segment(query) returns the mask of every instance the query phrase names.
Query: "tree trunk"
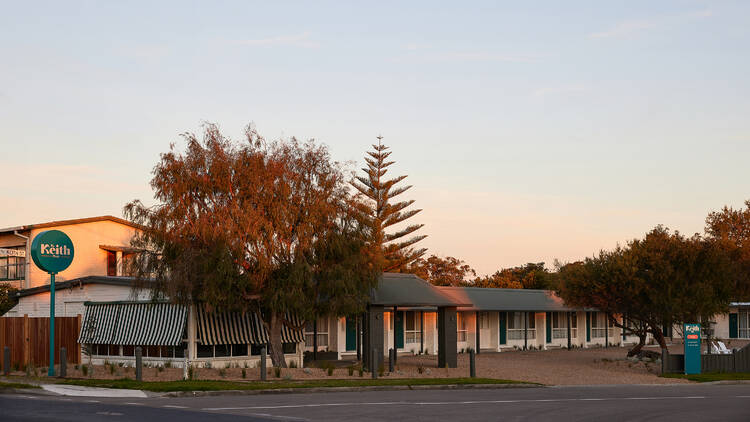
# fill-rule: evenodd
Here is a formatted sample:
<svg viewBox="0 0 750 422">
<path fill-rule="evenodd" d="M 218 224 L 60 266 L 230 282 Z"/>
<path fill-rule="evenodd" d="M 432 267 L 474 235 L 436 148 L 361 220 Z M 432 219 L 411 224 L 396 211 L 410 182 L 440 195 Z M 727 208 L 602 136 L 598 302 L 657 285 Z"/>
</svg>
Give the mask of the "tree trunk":
<svg viewBox="0 0 750 422">
<path fill-rule="evenodd" d="M 662 350 L 663 349 L 667 349 L 667 347 L 666 342 L 661 329 L 657 328 L 653 329 L 652 328 L 652 332 L 656 341 L 658 342 Z"/>
<path fill-rule="evenodd" d="M 271 358 L 273 366 L 277 367 L 286 368 L 287 366 L 284 356 L 281 335 L 282 322 L 277 313 L 272 312 L 270 316 L 269 327 L 269 345 L 270 347 L 269 354 Z"/>
<path fill-rule="evenodd" d="M 646 334 L 638 334 L 639 338 L 639 342 L 627 353 L 627 357 L 630 357 L 638 355 L 644 346 L 646 342 Z"/>
</svg>

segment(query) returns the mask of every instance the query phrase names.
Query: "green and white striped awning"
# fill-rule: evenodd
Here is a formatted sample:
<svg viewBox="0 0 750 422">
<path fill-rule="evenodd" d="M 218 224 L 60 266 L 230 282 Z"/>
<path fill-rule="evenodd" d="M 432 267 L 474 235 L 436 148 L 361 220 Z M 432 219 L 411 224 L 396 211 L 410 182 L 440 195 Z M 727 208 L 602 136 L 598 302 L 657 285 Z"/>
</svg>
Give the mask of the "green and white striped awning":
<svg viewBox="0 0 750 422">
<path fill-rule="evenodd" d="M 197 317 L 198 339 L 203 345 L 232 344 L 254 344 L 259 345 L 268 343 L 268 335 L 264 325 L 257 313 L 251 312 L 211 312 L 202 307 L 198 307 Z M 283 343 L 298 343 L 304 340 L 302 329 L 295 329 L 282 325 L 281 335 Z M 288 312 L 285 317 L 293 325 L 301 327 L 302 323 L 300 319 Z"/>
<path fill-rule="evenodd" d="M 157 302 L 119 302 L 91 303 L 87 302 L 84 320 L 81 327 L 78 342 L 84 344 L 102 344 L 152 346 L 176 346 L 182 343 L 187 317 L 187 308 L 181 305 Z"/>
</svg>

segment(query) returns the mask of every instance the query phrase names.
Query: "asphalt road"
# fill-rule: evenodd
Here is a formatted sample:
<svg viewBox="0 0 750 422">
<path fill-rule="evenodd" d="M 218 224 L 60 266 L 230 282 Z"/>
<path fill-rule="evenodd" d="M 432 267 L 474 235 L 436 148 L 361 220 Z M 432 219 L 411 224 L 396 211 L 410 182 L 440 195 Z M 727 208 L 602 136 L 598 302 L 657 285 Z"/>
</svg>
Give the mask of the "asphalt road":
<svg viewBox="0 0 750 422">
<path fill-rule="evenodd" d="M 38 421 L 59 420 L 82 421 L 208 421 L 212 422 L 250 420 L 373 421 L 484 421 L 488 420 L 531 421 L 702 421 L 750 421 L 750 384 L 738 385 L 608 386 L 483 390 L 479 389 L 450 390 L 380 391 L 344 393 L 324 393 L 160 398 L 97 398 L 21 395 L 0 395 L 0 421 Z"/>
</svg>

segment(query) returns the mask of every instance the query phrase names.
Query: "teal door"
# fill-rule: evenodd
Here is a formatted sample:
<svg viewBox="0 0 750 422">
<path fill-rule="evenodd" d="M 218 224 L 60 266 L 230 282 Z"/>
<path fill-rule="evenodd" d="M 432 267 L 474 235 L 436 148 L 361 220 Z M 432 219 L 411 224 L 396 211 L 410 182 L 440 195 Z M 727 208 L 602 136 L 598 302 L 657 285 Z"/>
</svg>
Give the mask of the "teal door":
<svg viewBox="0 0 750 422">
<path fill-rule="evenodd" d="M 503 345 L 507 344 L 507 312 L 500 312 L 499 314 L 500 322 L 499 327 L 500 325 L 499 332 L 499 344 Z"/>
<path fill-rule="evenodd" d="M 738 314 L 736 313 L 730 313 L 729 316 L 729 338 L 738 338 Z"/>
<path fill-rule="evenodd" d="M 395 339 L 395 348 L 400 349 L 404 348 L 404 311 L 397 311 L 395 317 L 394 321 Z"/>
<path fill-rule="evenodd" d="M 352 318 L 346 318 L 346 351 L 352 351 L 356 350 L 356 320 Z"/>
</svg>

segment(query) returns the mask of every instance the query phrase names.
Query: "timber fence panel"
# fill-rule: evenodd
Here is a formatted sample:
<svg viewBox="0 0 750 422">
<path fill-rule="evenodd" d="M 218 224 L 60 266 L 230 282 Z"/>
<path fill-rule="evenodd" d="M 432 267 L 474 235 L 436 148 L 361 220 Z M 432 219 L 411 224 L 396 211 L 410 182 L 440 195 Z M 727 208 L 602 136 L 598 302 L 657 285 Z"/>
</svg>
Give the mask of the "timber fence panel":
<svg viewBox="0 0 750 422">
<path fill-rule="evenodd" d="M 49 317 L 2 317 L 0 321 L 0 350 L 7 345 L 11 350 L 11 365 L 21 369 L 28 364 L 36 366 L 46 366 L 49 362 Z M 77 339 L 80 326 L 80 317 L 56 317 L 55 322 L 55 362 L 59 364 L 59 347 L 65 347 L 69 351 L 79 350 Z M 80 363 L 80 353 L 71 354 L 69 356 L 69 363 Z"/>
</svg>

